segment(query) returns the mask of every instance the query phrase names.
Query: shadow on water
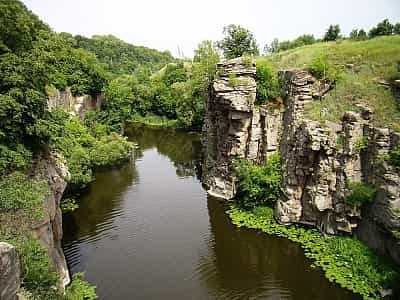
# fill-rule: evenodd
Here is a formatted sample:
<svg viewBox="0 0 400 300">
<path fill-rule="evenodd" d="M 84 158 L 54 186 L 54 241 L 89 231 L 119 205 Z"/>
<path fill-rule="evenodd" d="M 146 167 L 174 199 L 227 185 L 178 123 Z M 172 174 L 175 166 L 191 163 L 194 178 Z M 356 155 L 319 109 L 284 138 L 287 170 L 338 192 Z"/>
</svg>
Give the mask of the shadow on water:
<svg viewBox="0 0 400 300">
<path fill-rule="evenodd" d="M 207 197 L 198 178 L 200 141 L 200 135 L 164 129 L 151 129 L 143 127 L 132 127 L 127 130 L 128 138 L 139 145 L 135 161 L 120 168 L 96 173 L 96 180 L 81 196 L 79 209 L 64 216 L 64 249 L 69 266 L 73 272 L 85 271 L 87 279 L 96 285 L 99 299 L 245 299 L 352 300 L 358 297 L 328 282 L 320 271 L 310 267 L 310 261 L 305 258 L 302 249 L 296 244 L 284 239 L 266 235 L 253 230 L 237 229 L 230 222 L 225 212 L 226 206 L 217 200 Z"/>
</svg>

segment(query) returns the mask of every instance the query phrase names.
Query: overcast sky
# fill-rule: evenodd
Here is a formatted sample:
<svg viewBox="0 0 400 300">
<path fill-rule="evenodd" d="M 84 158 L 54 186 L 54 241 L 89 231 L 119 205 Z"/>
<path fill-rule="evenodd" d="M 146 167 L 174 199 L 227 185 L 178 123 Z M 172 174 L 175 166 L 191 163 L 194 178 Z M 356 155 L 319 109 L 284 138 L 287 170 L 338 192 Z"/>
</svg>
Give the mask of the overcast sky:
<svg viewBox="0 0 400 300">
<path fill-rule="evenodd" d="M 327 27 L 331 24 L 340 24 L 343 33 L 347 35 L 353 28 L 361 28 L 368 29 L 383 19 L 388 17 L 391 22 L 400 22 L 400 0 L 246 0 L 123 0 L 22 0 L 26 5 L 57 32 L 66 32 L 88 36 L 96 34 L 111 34 L 127 42 L 138 45 L 142 45 L 161 50 L 170 50 L 174 56 L 178 56 L 178 46 L 186 57 L 191 57 L 198 43 L 204 39 L 219 40 L 222 36 L 222 30 L 224 26 L 232 23 L 241 25 L 253 32 L 262 50 L 265 44 L 271 42 L 275 37 L 280 40 L 291 39 L 305 33 L 311 33 L 318 37 L 322 36 Z"/>
</svg>

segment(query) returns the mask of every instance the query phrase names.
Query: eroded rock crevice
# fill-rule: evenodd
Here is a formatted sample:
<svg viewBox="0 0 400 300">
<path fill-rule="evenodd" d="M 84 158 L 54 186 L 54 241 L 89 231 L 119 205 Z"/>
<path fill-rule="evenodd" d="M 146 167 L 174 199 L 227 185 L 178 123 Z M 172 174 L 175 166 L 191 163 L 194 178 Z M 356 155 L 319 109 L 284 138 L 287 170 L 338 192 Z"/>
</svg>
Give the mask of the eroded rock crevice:
<svg viewBox="0 0 400 300">
<path fill-rule="evenodd" d="M 240 58 L 219 63 L 218 68 L 218 76 L 213 84 L 206 108 L 206 116 L 203 137 L 204 160 L 203 165 L 203 182 L 209 194 L 229 200 L 234 198 L 236 191 L 233 164 L 236 159 L 247 159 L 257 163 L 262 163 L 275 151 L 281 152 L 283 171 L 282 196 L 276 204 L 275 217 L 282 224 L 300 223 L 315 226 L 323 233 L 332 234 L 344 233 L 351 234 L 355 233 L 371 247 L 400 263 L 400 241 L 394 237 L 393 232 L 398 232 L 400 223 L 400 182 L 399 171 L 383 158 L 400 144 L 400 135 L 388 129 L 376 128 L 371 124 L 371 112 L 368 107 L 360 107 L 359 112 L 347 112 L 339 123 L 314 121 L 306 119 L 304 111 L 306 104 L 312 101 L 319 101 L 331 88 L 327 83 L 319 81 L 308 72 L 303 70 L 279 71 L 284 93 L 282 107 L 262 105 L 255 105 L 256 94 L 255 65 Z M 374 202 L 361 208 L 347 203 L 346 199 L 350 192 L 349 182 L 360 182 L 374 186 L 377 190 L 377 196 Z"/>
</svg>

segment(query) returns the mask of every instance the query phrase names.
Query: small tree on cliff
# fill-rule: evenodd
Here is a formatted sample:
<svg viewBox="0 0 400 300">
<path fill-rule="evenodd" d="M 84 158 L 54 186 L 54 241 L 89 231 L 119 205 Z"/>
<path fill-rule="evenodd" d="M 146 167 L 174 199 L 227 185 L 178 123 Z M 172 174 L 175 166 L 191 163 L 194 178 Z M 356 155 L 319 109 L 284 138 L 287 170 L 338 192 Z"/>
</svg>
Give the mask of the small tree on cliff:
<svg viewBox="0 0 400 300">
<path fill-rule="evenodd" d="M 340 30 L 341 32 L 339 25 L 335 24 L 337 25 L 330 25 L 328 29 L 325 34 L 324 39 L 326 41 L 333 41 L 337 40 L 340 36 Z"/>
<path fill-rule="evenodd" d="M 223 28 L 223 32 L 225 36 L 222 40 L 218 42 L 218 46 L 223 52 L 225 58 L 229 59 L 239 57 L 245 55 L 259 55 L 259 50 L 255 39 L 250 31 L 238 25 L 231 24 Z"/>
</svg>

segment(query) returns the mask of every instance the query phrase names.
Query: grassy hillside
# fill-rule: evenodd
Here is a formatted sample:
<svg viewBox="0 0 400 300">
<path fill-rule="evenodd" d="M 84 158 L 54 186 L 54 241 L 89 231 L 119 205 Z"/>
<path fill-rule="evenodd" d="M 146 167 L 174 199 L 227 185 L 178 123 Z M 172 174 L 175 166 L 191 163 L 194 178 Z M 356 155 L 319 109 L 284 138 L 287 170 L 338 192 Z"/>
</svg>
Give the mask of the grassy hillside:
<svg viewBox="0 0 400 300">
<path fill-rule="evenodd" d="M 345 111 L 350 110 L 357 110 L 356 104 L 367 104 L 374 112 L 373 121 L 375 125 L 382 127 L 388 127 L 400 132 L 400 109 L 391 89 L 379 84 L 380 81 L 387 81 L 400 78 L 400 73 L 398 67 L 400 60 L 400 36 L 387 36 L 364 41 L 353 41 L 329 42 L 319 43 L 290 50 L 272 55 L 270 58 L 273 64 L 277 69 L 300 68 L 307 69 L 314 60 L 321 57 L 325 60 L 339 69 L 341 76 L 334 89 L 322 101 L 315 101 L 306 108 L 307 117 L 322 120 L 339 121 Z M 321 110 L 328 111 L 322 117 Z"/>
</svg>

